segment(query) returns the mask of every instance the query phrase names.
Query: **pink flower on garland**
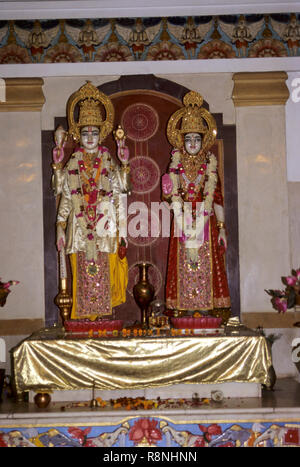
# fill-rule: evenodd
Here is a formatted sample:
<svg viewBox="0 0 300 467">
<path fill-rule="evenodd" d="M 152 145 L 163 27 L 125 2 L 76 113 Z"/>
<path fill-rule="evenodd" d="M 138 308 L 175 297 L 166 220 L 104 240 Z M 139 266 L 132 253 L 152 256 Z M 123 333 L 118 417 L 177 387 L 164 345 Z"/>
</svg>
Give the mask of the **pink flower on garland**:
<svg viewBox="0 0 300 467">
<path fill-rule="evenodd" d="M 90 186 L 93 187 L 91 186 L 95 187 L 96 185 L 95 180 L 91 177 L 90 179 L 89 177 Z"/>
<path fill-rule="evenodd" d="M 79 160 L 78 163 L 80 172 L 84 171 L 85 170 L 85 166 L 83 160 Z"/>
</svg>

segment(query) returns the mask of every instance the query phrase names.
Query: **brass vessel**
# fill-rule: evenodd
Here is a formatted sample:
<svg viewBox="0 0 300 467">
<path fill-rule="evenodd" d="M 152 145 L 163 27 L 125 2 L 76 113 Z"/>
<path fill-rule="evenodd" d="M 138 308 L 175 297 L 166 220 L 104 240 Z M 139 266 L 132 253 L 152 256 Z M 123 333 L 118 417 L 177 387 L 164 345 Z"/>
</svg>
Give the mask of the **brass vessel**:
<svg viewBox="0 0 300 467">
<path fill-rule="evenodd" d="M 133 294 L 136 302 L 141 311 L 141 321 L 143 328 L 148 328 L 148 310 L 149 306 L 153 299 L 155 291 L 153 285 L 149 282 L 148 277 L 148 269 L 151 264 L 144 262 L 137 264 L 139 268 L 139 280 L 137 284 L 133 288 Z"/>
<path fill-rule="evenodd" d="M 40 392 L 35 395 L 34 400 L 35 403 L 38 408 L 46 408 L 49 404 L 51 400 L 51 395 L 50 397 L 49 393 Z"/>
</svg>

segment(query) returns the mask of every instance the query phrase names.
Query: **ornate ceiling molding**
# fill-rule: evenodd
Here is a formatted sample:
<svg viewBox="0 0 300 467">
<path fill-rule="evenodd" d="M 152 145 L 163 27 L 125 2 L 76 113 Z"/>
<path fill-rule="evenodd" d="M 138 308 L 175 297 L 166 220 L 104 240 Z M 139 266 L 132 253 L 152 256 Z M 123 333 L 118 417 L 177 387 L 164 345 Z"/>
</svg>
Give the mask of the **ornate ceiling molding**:
<svg viewBox="0 0 300 467">
<path fill-rule="evenodd" d="M 18 20 L 0 21 L 0 66 L 6 66 L 22 64 L 54 64 L 97 63 L 182 61 L 180 60 L 198 61 L 223 59 L 290 58 L 300 57 L 300 13 L 281 13 L 279 14 L 254 14 L 195 16 L 103 18 L 86 18 Z"/>
</svg>

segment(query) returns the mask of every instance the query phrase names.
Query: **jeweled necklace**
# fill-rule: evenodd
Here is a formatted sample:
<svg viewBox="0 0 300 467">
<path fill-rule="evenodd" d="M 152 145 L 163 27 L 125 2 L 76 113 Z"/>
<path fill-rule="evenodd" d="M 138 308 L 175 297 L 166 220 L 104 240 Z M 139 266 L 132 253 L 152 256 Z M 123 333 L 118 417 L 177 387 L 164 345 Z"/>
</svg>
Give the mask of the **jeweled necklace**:
<svg viewBox="0 0 300 467">
<path fill-rule="evenodd" d="M 192 181 L 187 177 L 184 165 L 180 162 L 178 165 L 179 174 L 182 176 L 187 186 L 187 190 L 189 198 L 193 199 L 195 195 L 195 188 L 197 187 L 198 192 L 202 186 L 198 186 L 200 182 L 204 180 L 204 176 L 206 172 L 207 164 L 201 161 L 205 161 L 205 155 L 203 158 L 203 154 L 200 154 L 201 159 L 197 161 L 197 165 L 201 167 L 197 171 L 197 177 Z M 195 156 L 190 157 L 184 152 L 184 158 L 187 165 L 193 164 L 194 165 L 193 169 L 196 170 L 195 163 Z"/>
<path fill-rule="evenodd" d="M 200 167 L 205 161 L 205 155 L 201 149 L 196 155 L 195 153 L 195 155 L 187 153 L 185 149 L 183 148 L 181 157 L 181 161 L 185 172 L 188 178 L 191 179 L 195 179 Z"/>
</svg>

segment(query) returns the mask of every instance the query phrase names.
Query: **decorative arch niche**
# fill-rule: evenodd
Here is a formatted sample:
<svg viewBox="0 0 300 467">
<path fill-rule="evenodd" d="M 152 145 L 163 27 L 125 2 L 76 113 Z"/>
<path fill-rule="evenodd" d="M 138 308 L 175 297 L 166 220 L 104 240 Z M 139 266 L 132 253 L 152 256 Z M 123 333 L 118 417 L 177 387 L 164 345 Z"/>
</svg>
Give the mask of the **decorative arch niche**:
<svg viewBox="0 0 300 467">
<path fill-rule="evenodd" d="M 131 126 L 131 134 L 126 137 L 133 166 L 132 170 L 135 177 L 132 196 L 128 198 L 128 203 L 140 200 L 149 206 L 149 203 L 161 200 L 161 190 L 160 177 L 166 170 L 170 159 L 171 147 L 166 137 L 166 125 L 171 114 L 181 106 L 183 97 L 190 89 L 166 79 L 159 78 L 153 75 L 132 75 L 123 77 L 99 86 L 99 90 L 110 96 L 115 107 L 115 127 L 127 117 L 127 125 L 131 118 L 130 110 L 139 105 L 144 118 L 148 120 L 147 127 L 139 127 L 134 121 Z M 226 224 L 228 235 L 228 248 L 226 258 L 226 263 L 232 306 L 232 315 L 240 315 L 240 309 L 238 222 L 237 176 L 236 157 L 236 132 L 235 125 L 224 125 L 222 113 L 213 114 L 216 120 L 218 131 L 217 141 L 213 149 L 219 158 L 220 174 L 224 193 Z M 51 188 L 53 135 L 53 131 L 42 131 L 43 173 L 44 240 L 45 276 L 45 323 L 49 326 L 59 321 L 59 311 L 54 303 L 54 299 L 58 292 L 58 260 L 55 243 L 56 202 Z M 157 289 L 157 298 L 164 299 L 168 245 L 169 238 L 158 238 L 134 239 L 129 237 L 128 259 L 129 265 L 129 280 L 126 303 L 115 309 L 115 316 L 127 322 L 133 322 L 139 319 L 140 312 L 132 296 L 132 289 L 138 271 L 134 264 L 142 260 L 147 260 L 153 264 L 151 279 Z M 114 156 L 116 150 L 115 143 L 111 135 L 104 142 Z M 56 117 L 54 123 L 54 129 L 60 124 L 67 129 L 67 118 Z M 142 183 L 142 175 L 146 177 L 146 183 Z M 204 102 L 204 107 L 209 108 L 208 103 Z"/>
</svg>

